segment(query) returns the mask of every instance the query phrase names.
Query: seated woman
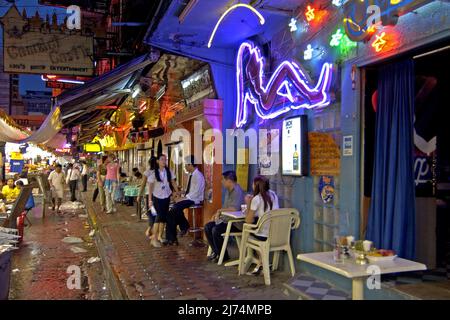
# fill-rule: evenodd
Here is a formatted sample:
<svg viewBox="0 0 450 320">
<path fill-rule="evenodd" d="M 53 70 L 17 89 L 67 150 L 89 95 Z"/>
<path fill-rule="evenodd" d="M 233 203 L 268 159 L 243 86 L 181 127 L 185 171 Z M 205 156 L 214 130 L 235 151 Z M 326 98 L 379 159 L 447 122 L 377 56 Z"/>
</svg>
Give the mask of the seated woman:
<svg viewBox="0 0 450 320">
<path fill-rule="evenodd" d="M 14 179 L 11 178 L 7 180 L 7 185 L 3 186 L 2 191 L 3 196 L 4 196 L 7 202 L 12 202 L 16 200 L 20 193 L 20 190 L 16 187 L 14 183 Z"/>
<path fill-rule="evenodd" d="M 245 222 L 251 224 L 255 224 L 258 220 L 260 218 L 269 211 L 275 209 L 279 208 L 278 198 L 276 194 L 269 189 L 269 183 L 268 179 L 262 176 L 256 176 L 253 181 L 253 196 L 246 197 L 247 211 Z M 262 229 L 259 233 L 252 236 L 259 240 L 263 241 L 267 240 L 268 235 L 270 226 L 269 224 L 265 224 Z M 261 263 L 258 264 L 252 274 L 259 274 L 261 270 Z"/>
</svg>

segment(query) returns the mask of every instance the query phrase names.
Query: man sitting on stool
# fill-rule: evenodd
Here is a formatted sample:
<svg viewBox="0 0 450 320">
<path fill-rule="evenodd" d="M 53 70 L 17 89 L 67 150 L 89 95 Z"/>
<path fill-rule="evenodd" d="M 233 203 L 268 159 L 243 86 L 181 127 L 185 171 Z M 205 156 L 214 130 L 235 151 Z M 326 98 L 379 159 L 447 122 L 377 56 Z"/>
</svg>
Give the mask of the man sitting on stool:
<svg viewBox="0 0 450 320">
<path fill-rule="evenodd" d="M 190 156 L 185 159 L 185 170 L 189 173 L 189 177 L 185 197 L 180 197 L 175 199 L 176 202 L 173 207 L 169 212 L 167 219 L 166 232 L 166 239 L 169 245 L 178 245 L 177 236 L 177 225 L 180 225 L 181 234 L 184 235 L 189 231 L 189 223 L 185 217 L 183 210 L 193 205 L 200 205 L 204 199 L 205 181 L 203 174 L 198 169 L 193 156 Z"/>
<path fill-rule="evenodd" d="M 237 211 L 241 210 L 241 205 L 244 204 L 245 198 L 243 190 L 237 182 L 237 177 L 235 171 L 227 171 L 222 174 L 223 176 L 222 183 L 225 189 L 225 196 L 223 206 L 223 208 L 218 210 L 212 218 L 212 221 L 205 225 L 205 233 L 208 240 L 209 244 L 212 249 L 212 253 L 207 259 L 217 263 L 222 247 L 224 241 L 222 235 L 226 230 L 227 224 L 220 219 L 221 212 L 232 211 Z M 224 261 L 229 260 L 228 253 L 225 251 Z M 239 231 L 233 224 L 232 228 L 232 232 L 237 232 Z"/>
</svg>

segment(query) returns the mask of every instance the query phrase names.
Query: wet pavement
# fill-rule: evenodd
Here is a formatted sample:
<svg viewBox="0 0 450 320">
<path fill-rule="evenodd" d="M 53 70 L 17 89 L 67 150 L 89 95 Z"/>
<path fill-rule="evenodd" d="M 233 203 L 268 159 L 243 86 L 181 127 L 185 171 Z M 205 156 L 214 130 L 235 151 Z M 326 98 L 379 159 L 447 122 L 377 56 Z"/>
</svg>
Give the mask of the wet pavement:
<svg viewBox="0 0 450 320">
<path fill-rule="evenodd" d="M 202 248 L 192 247 L 188 243 L 193 239 L 187 236 L 178 239 L 181 245 L 158 248 L 151 247 L 144 234 L 148 221 L 139 221 L 135 213 L 135 208 L 122 205 L 118 205 L 118 211 L 110 216 L 100 211 L 98 203 L 93 204 L 89 199 L 85 199 L 88 211 L 93 223 L 98 230 L 96 237 L 100 247 L 104 247 L 105 257 L 103 257 L 111 268 L 112 275 L 109 279 L 117 282 L 118 292 L 112 292 L 114 298 L 137 299 L 184 299 L 191 300 L 214 299 L 237 299 L 241 300 L 252 299 L 270 300 L 275 299 L 292 299 L 287 294 L 284 284 L 290 279 L 290 275 L 282 271 L 274 272 L 271 276 L 272 286 L 265 286 L 263 276 L 238 275 L 237 266 L 231 267 L 220 266 L 206 260 L 207 247 Z M 237 252 L 232 250 L 229 254 L 236 256 Z"/>
<path fill-rule="evenodd" d="M 84 210 L 64 210 L 61 217 L 47 209 L 46 219 L 42 219 L 42 207 L 38 206 L 28 216 L 32 224 L 26 227 L 24 231 L 24 240 L 19 250 L 15 251 L 12 258 L 12 265 L 10 299 L 65 299 L 69 300 L 92 299 L 110 299 L 109 291 L 106 285 L 101 262 L 87 263 L 89 258 L 98 256 L 98 252 L 92 239 L 89 235 L 90 229 Z M 66 237 L 73 237 L 80 238 L 83 242 L 71 244 L 61 241 Z M 79 274 L 79 277 L 68 278 Z M 73 266 L 68 270 L 72 273 L 67 273 L 69 266 Z M 69 278 L 69 288 L 67 283 Z"/>
</svg>

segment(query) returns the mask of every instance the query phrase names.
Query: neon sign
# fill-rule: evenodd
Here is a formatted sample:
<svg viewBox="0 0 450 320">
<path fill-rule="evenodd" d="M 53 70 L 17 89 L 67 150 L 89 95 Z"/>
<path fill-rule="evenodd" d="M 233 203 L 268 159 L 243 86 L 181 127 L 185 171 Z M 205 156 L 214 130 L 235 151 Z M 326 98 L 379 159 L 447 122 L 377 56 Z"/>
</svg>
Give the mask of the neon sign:
<svg viewBox="0 0 450 320">
<path fill-rule="evenodd" d="M 291 18 L 291 20 L 289 24 L 290 30 L 290 32 L 294 32 L 297 31 L 297 24 L 296 26 L 297 20 L 295 18 Z"/>
<path fill-rule="evenodd" d="M 310 60 L 312 59 L 312 55 L 314 50 L 311 45 L 312 44 L 308 44 L 307 47 L 307 48 L 304 52 L 304 60 Z"/>
<path fill-rule="evenodd" d="M 310 109 L 317 107 L 323 107 L 330 104 L 329 90 L 332 78 L 332 63 L 326 63 L 323 64 L 317 84 L 313 87 L 310 83 L 309 78 L 296 62 L 290 61 L 284 61 L 279 65 L 265 84 L 263 78 L 264 61 L 261 55 L 259 48 L 250 42 L 243 42 L 238 51 L 236 64 L 237 86 L 237 102 L 236 127 L 241 127 L 247 123 L 249 106 L 253 104 L 256 114 L 262 119 L 273 119 L 289 111 L 304 108 Z"/>
<path fill-rule="evenodd" d="M 314 20 L 315 16 L 315 12 L 314 14 L 315 9 L 308 5 L 307 8 L 307 9 L 305 13 L 306 18 L 308 22 Z"/>
<path fill-rule="evenodd" d="M 340 28 L 332 36 L 332 38 L 330 42 L 330 46 L 334 47 L 339 46 L 340 42 L 343 37 L 343 35 Z"/>
<path fill-rule="evenodd" d="M 369 39 L 373 34 L 376 25 L 380 25 L 384 26 L 396 24 L 400 15 L 407 13 L 432 1 L 430 0 L 349 0 L 344 5 L 344 24 L 345 32 L 352 41 L 363 41 Z"/>
<path fill-rule="evenodd" d="M 384 33 L 386 32 L 383 32 L 379 35 L 374 36 L 376 37 L 376 38 L 371 45 L 375 50 L 376 52 L 380 52 L 386 44 L 387 42 L 384 38 L 386 34 Z"/>
<path fill-rule="evenodd" d="M 214 38 L 218 28 L 223 20 L 229 13 L 235 9 L 240 7 L 248 9 L 254 13 L 259 19 L 260 25 L 264 25 L 265 21 L 264 17 L 253 7 L 247 4 L 235 4 L 225 11 L 219 19 L 214 28 L 210 36 L 207 47 L 210 48 L 212 44 L 212 42 Z"/>
</svg>

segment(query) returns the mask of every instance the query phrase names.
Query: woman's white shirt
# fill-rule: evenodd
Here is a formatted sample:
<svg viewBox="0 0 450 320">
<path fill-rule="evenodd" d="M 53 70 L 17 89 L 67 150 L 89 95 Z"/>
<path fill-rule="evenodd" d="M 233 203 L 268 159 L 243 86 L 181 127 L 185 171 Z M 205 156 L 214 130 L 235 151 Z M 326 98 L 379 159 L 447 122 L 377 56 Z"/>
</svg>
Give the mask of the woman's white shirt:
<svg viewBox="0 0 450 320">
<path fill-rule="evenodd" d="M 156 197 L 160 199 L 165 199 L 169 197 L 172 193 L 172 191 L 170 187 L 170 181 L 168 181 L 167 173 L 166 170 L 161 171 L 158 168 L 161 181 L 157 181 L 156 179 L 155 172 L 154 170 L 151 171 L 148 177 L 148 183 L 153 184 L 154 184 L 153 188 L 153 192 L 152 194 Z M 170 170 L 172 181 L 175 176 L 172 170 Z"/>
<path fill-rule="evenodd" d="M 254 197 L 253 198 L 251 202 L 250 209 L 255 212 L 255 216 L 259 219 L 261 219 L 264 214 L 271 210 L 269 205 L 266 209 L 265 211 L 264 208 L 264 201 L 261 195 L 259 194 Z M 273 206 L 272 204 L 272 209 L 279 209 L 279 203 L 277 195 L 273 191 L 269 190 L 269 193 L 272 200 Z M 264 237 L 268 237 L 269 233 L 270 224 L 266 223 L 262 228 L 261 231 L 256 235 Z"/>
</svg>

